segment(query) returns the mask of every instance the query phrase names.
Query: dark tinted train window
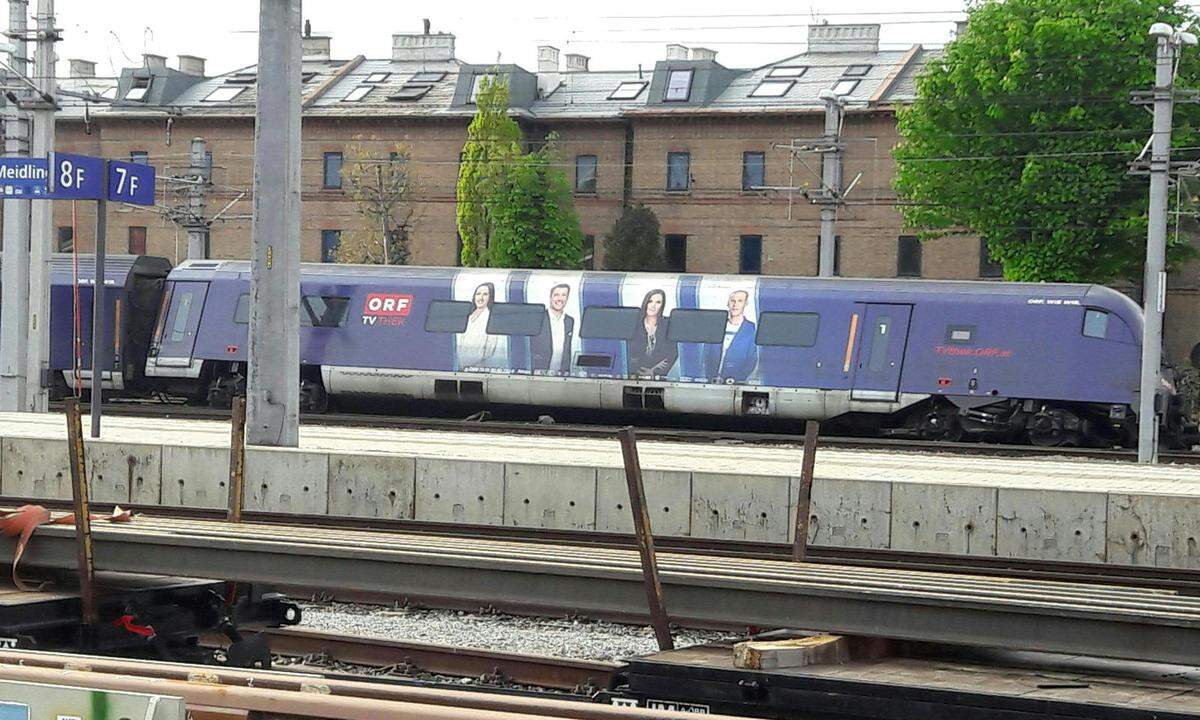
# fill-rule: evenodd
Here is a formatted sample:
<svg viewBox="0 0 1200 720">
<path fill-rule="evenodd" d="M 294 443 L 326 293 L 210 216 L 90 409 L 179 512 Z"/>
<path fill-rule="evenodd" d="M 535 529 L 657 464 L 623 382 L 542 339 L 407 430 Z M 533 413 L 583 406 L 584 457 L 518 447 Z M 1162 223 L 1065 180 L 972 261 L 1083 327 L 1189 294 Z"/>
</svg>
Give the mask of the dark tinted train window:
<svg viewBox="0 0 1200 720">
<path fill-rule="evenodd" d="M 671 314 L 669 319 L 668 340 L 678 342 L 719 343 L 723 342 L 728 313 L 724 310 L 675 309 Z"/>
<path fill-rule="evenodd" d="M 874 373 L 882 370 L 886 361 L 890 340 L 889 334 L 891 323 L 890 316 L 880 316 L 877 320 L 873 332 L 868 362 L 868 369 Z"/>
<path fill-rule="evenodd" d="M 815 313 L 773 312 L 763 312 L 759 317 L 756 341 L 759 346 L 813 347 L 816 343 L 819 323 L 819 316 Z"/>
<path fill-rule="evenodd" d="M 301 296 L 300 305 L 300 323 L 302 327 L 339 327 L 344 324 L 350 299 L 346 297 L 311 295 Z"/>
<path fill-rule="evenodd" d="M 946 331 L 946 342 L 956 344 L 968 344 L 972 342 L 975 329 L 975 326 L 961 325 L 948 325 Z"/>
<path fill-rule="evenodd" d="M 580 333 L 581 338 L 594 339 L 608 339 L 631 340 L 634 336 L 637 324 L 641 319 L 641 308 L 627 307 L 606 307 L 592 306 L 585 309 Z"/>
<path fill-rule="evenodd" d="M 474 306 L 472 302 L 436 300 L 430 303 L 426 316 L 425 328 L 426 332 L 460 333 L 464 332 L 468 321 L 468 317 Z"/>
<path fill-rule="evenodd" d="M 1109 318 L 1109 313 L 1101 310 L 1087 309 L 1084 316 L 1083 331 L 1083 336 L 1102 339 L 1106 337 Z"/>
<path fill-rule="evenodd" d="M 546 316 L 546 307 L 541 304 L 507 303 L 494 303 L 491 308 L 490 316 L 486 330 L 487 334 L 500 335 L 533 336 L 540 333 Z"/>
<path fill-rule="evenodd" d="M 237 324 L 248 324 L 249 316 L 249 294 L 242 293 L 239 297 L 235 308 L 234 321 Z"/>
<path fill-rule="evenodd" d="M 190 291 L 181 296 L 177 307 L 173 325 L 171 331 L 169 341 L 175 343 L 183 341 L 187 333 L 188 322 L 194 296 Z"/>
</svg>

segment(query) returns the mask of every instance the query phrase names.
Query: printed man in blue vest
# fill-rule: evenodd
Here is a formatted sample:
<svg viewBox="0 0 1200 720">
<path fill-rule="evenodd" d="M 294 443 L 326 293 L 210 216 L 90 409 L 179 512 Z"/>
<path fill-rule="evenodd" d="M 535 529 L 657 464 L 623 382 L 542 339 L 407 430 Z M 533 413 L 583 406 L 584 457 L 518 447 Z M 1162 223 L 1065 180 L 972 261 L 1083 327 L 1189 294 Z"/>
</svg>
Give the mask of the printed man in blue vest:
<svg viewBox="0 0 1200 720">
<path fill-rule="evenodd" d="M 748 291 L 738 290 L 730 294 L 728 301 L 728 317 L 722 344 L 713 343 L 706 346 L 705 355 L 706 376 L 724 381 L 731 380 L 737 382 L 745 382 L 757 366 L 756 325 L 745 318 L 745 310 L 748 299 Z"/>
</svg>

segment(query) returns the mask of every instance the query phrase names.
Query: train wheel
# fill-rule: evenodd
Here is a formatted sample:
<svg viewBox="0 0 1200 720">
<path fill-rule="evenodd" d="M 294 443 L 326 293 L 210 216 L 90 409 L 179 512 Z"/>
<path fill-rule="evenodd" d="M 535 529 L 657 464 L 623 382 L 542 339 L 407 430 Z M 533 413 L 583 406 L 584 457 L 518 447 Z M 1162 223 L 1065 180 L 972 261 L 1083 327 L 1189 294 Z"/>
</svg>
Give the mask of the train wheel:
<svg viewBox="0 0 1200 720">
<path fill-rule="evenodd" d="M 922 439 L 951 442 L 956 442 L 962 440 L 964 433 L 963 428 L 957 417 L 957 413 L 954 408 L 939 407 L 926 413 L 921 416 L 918 427 L 919 434 Z"/>
<path fill-rule="evenodd" d="M 327 393 L 320 382 L 309 380 L 301 380 L 300 398 L 301 412 L 312 413 L 323 413 L 327 411 L 329 406 L 329 398 Z"/>
<path fill-rule="evenodd" d="M 1029 439 L 1032 444 L 1045 447 L 1072 447 L 1080 444 L 1085 432 L 1085 424 L 1074 412 L 1061 408 L 1044 407 L 1031 417 L 1026 428 Z"/>
</svg>

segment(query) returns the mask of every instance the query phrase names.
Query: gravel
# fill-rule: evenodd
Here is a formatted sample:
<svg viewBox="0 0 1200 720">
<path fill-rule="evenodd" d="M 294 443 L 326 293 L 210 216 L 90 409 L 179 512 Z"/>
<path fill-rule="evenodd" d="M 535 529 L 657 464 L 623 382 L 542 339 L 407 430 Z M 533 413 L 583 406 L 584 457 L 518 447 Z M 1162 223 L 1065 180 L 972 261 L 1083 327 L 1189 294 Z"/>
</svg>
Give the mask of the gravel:
<svg viewBox="0 0 1200 720">
<path fill-rule="evenodd" d="M 577 617 L 557 618 L 515 616 L 485 611 L 474 612 L 336 603 L 310 604 L 302 604 L 303 616 L 301 627 L 340 634 L 369 636 L 400 641 L 414 641 L 441 645 L 590 660 L 616 660 L 652 653 L 658 650 L 653 631 L 649 626 L 628 625 Z M 673 629 L 676 647 L 697 645 L 731 638 L 728 633 L 687 629 Z"/>
</svg>

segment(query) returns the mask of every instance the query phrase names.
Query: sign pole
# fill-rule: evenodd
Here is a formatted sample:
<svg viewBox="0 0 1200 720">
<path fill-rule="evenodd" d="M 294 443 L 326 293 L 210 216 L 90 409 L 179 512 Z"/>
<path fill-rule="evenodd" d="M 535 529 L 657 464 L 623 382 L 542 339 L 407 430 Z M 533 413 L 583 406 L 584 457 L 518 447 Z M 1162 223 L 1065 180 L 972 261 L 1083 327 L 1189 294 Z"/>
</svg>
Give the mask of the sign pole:
<svg viewBox="0 0 1200 720">
<path fill-rule="evenodd" d="M 91 438 L 100 438 L 103 395 L 102 378 L 105 359 L 110 356 L 105 325 L 107 317 L 105 299 L 107 201 L 102 198 L 96 201 L 96 233 L 94 261 L 95 265 L 93 289 L 91 400 Z"/>
</svg>

